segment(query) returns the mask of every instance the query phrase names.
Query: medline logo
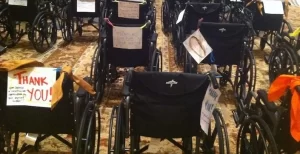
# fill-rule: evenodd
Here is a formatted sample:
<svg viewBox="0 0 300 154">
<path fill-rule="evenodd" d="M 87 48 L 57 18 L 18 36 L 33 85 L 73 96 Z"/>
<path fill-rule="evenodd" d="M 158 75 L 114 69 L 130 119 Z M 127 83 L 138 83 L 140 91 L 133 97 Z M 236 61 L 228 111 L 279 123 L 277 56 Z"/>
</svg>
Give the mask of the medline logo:
<svg viewBox="0 0 300 154">
<path fill-rule="evenodd" d="M 174 85 L 178 83 L 179 82 L 177 82 L 172 79 L 172 80 L 165 83 L 170 85 L 170 88 Z"/>
<path fill-rule="evenodd" d="M 222 32 L 222 33 L 226 31 L 226 29 L 225 28 L 222 28 L 218 30 Z"/>
<path fill-rule="evenodd" d="M 203 10 L 204 10 L 208 9 L 207 8 L 205 5 L 203 8 L 202 6 Z"/>
</svg>

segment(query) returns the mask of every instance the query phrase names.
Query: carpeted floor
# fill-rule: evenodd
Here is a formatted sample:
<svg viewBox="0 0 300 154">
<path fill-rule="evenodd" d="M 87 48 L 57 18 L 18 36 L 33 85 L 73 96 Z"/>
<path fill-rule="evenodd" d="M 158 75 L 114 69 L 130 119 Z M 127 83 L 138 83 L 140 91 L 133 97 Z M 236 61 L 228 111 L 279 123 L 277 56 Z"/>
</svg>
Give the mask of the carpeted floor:
<svg viewBox="0 0 300 154">
<path fill-rule="evenodd" d="M 40 54 L 36 52 L 25 37 L 15 48 L 10 49 L 4 54 L 0 56 L 0 61 L 6 59 L 16 59 L 35 58 L 49 66 L 56 67 L 60 67 L 63 65 L 67 64 L 73 67 L 74 74 L 83 77 L 88 76 L 90 71 L 91 61 L 94 52 L 97 45 L 97 38 L 98 33 L 92 28 L 88 27 L 80 38 L 76 35 L 75 40 L 69 44 L 64 44 L 61 38 L 53 49 L 44 54 Z M 122 83 L 122 79 L 116 81 L 111 87 L 109 94 L 107 93 L 102 106 L 100 109 L 101 115 L 101 142 L 99 143 L 101 146 L 101 154 L 107 153 L 107 145 L 109 122 L 112 107 L 120 102 L 121 98 L 120 90 Z M 173 57 L 173 49 L 167 36 L 164 35 L 161 30 L 161 0 L 156 0 L 155 4 L 157 12 L 157 32 L 159 36 L 157 47 L 161 49 L 163 53 L 163 71 L 178 72 L 182 70 L 174 64 Z M 226 120 L 226 124 L 230 138 L 231 153 L 235 153 L 235 145 L 237 133 L 237 129 L 234 124 L 231 112 L 234 108 L 234 100 L 232 96 L 232 90 L 230 86 L 223 88 L 219 108 L 223 109 L 221 110 Z M 263 53 L 271 50 L 266 48 L 264 52 L 259 51 L 257 45 L 254 52 L 256 59 L 258 75 L 257 80 L 257 89 L 264 88 L 264 89 L 268 88 L 268 68 L 263 59 Z M 51 138 L 41 143 L 41 148 L 39 152 L 26 152 L 29 153 L 52 154 L 57 154 L 70 153 L 71 149 L 54 139 Z M 171 144 L 164 141 L 159 145 L 152 144 L 146 153 L 171 154 L 183 153 Z M 300 13 L 299 8 L 291 7 L 290 12 L 289 20 L 295 28 L 300 26 L 299 15 Z M 143 138 L 141 143 L 149 143 L 151 139 Z M 20 140 L 20 144 L 24 142 L 24 135 Z M 68 136 L 62 135 L 66 138 Z"/>
</svg>

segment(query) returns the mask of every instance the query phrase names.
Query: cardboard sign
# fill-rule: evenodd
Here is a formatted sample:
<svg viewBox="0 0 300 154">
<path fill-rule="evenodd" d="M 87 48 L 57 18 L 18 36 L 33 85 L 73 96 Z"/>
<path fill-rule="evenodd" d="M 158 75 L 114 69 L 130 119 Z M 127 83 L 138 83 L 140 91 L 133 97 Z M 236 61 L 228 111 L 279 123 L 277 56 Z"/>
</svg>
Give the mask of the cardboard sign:
<svg viewBox="0 0 300 154">
<path fill-rule="evenodd" d="M 135 19 L 139 19 L 139 10 L 140 8 L 138 3 L 133 2 L 129 2 L 119 1 L 118 4 L 118 17 L 122 18 Z"/>
<path fill-rule="evenodd" d="M 96 8 L 95 7 L 96 5 L 95 0 L 88 0 L 90 1 L 82 0 L 77 0 L 77 12 L 96 12 Z"/>
<path fill-rule="evenodd" d="M 201 61 L 212 52 L 212 49 L 207 42 L 199 30 L 199 29 L 197 30 L 183 42 L 183 46 L 184 45 L 186 49 L 197 63 L 200 64 Z"/>
<path fill-rule="evenodd" d="M 27 106 L 42 107 L 51 108 L 52 91 L 52 87 L 56 81 L 56 72 L 57 72 L 56 68 L 33 67 L 35 68 L 30 68 L 20 69 L 8 72 L 7 85 L 7 106 Z"/>
<path fill-rule="evenodd" d="M 28 2 L 28 0 L 9 0 L 8 3 L 10 5 L 24 6 L 27 6 Z"/>
<path fill-rule="evenodd" d="M 204 99 L 202 103 L 200 119 L 200 125 L 203 131 L 207 134 L 208 134 L 208 129 L 210 125 L 212 113 L 214 110 L 219 98 L 221 94 L 220 90 L 218 89 L 214 89 L 212 85 L 213 84 L 210 84 L 206 92 Z"/>
<path fill-rule="evenodd" d="M 281 1 L 273 1 L 275 0 L 269 1 L 269 0 L 267 1 L 263 1 L 264 6 L 264 10 L 266 14 L 284 14 L 283 5 Z"/>
<path fill-rule="evenodd" d="M 176 24 L 180 23 L 182 21 L 185 11 L 185 9 L 183 10 L 179 13 L 178 18 L 176 22 Z"/>
<path fill-rule="evenodd" d="M 113 46 L 114 48 L 129 49 L 142 49 L 142 40 L 143 42 L 142 33 L 142 28 L 138 27 L 122 27 L 114 26 L 113 29 Z"/>
</svg>

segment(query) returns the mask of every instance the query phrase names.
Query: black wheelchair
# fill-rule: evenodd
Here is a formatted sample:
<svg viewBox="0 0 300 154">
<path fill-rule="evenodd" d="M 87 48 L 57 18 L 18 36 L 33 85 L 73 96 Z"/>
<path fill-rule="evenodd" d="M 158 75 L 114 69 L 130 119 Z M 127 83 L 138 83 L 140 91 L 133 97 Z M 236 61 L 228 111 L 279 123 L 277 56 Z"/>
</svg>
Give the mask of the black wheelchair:
<svg viewBox="0 0 300 154">
<path fill-rule="evenodd" d="M 298 142 L 292 137 L 290 129 L 291 125 L 291 107 L 292 95 L 293 95 L 292 91 L 296 91 L 293 93 L 300 93 L 300 89 L 298 85 L 292 88 L 294 89 L 287 88 L 285 94 L 282 95 L 278 101 L 274 102 L 270 102 L 268 99 L 268 93 L 264 90 L 258 90 L 257 93 L 252 92 L 249 100 L 254 98 L 254 102 L 251 108 L 253 110 L 252 114 L 253 114 L 260 118 L 264 120 L 269 128 L 269 133 L 274 139 L 274 143 L 272 143 L 272 147 L 277 147 L 277 151 L 273 151 L 273 153 L 286 153 L 290 154 L 295 153 L 300 150 L 300 143 Z M 275 148 L 271 148 L 275 150 Z"/>
<path fill-rule="evenodd" d="M 124 97 L 119 105 L 114 107 L 111 115 L 110 124 L 108 149 L 108 153 L 125 153 L 129 150 L 129 153 L 142 153 L 148 149 L 148 145 L 140 147 L 141 136 L 165 139 L 168 140 L 186 153 L 192 154 L 194 150 L 198 154 L 200 151 L 206 153 L 213 153 L 217 151 L 220 153 L 229 153 L 229 149 L 227 139 L 227 132 L 222 129 L 225 124 L 223 119 L 218 109 L 215 109 L 212 114 L 215 121 L 210 127 L 207 136 L 201 129 L 199 124 L 201 107 L 204 96 L 209 85 L 211 83 L 215 89 L 218 88 L 218 84 L 213 73 L 208 73 L 204 75 L 181 73 L 157 72 L 138 72 L 131 70 L 126 76 L 124 81 L 122 93 Z M 193 147 L 192 137 L 196 137 L 196 147 Z M 177 142 L 172 138 L 182 138 L 182 144 Z M 130 140 L 130 148 L 127 147 L 126 141 Z M 220 144 L 215 145 L 216 141 Z M 201 143 L 199 139 L 203 139 Z"/>
<path fill-rule="evenodd" d="M 99 112 L 95 106 L 95 103 L 87 99 L 88 93 L 81 88 L 74 94 L 73 82 L 70 76 L 65 72 L 61 72 L 65 74 L 62 84 L 63 95 L 62 99 L 58 102 L 57 106 L 52 109 L 40 107 L 20 106 L 7 106 L 7 91 L 5 90 L 0 93 L 0 148 L 0 152 L 6 154 L 6 153 L 10 154 L 23 153 L 31 149 L 37 150 L 40 148 L 39 143 L 51 136 L 55 138 L 71 148 L 73 154 L 93 154 L 99 153 L 100 135 L 100 129 L 97 134 L 96 126 L 100 128 L 100 116 Z M 33 146 L 25 143 L 18 151 L 19 133 L 30 133 L 39 134 Z M 1 75 L 0 82 L 1 87 L 7 87 L 8 81 L 7 81 L 8 72 L 0 72 Z M 72 135 L 71 141 L 58 135 L 59 134 L 67 134 Z M 57 73 L 57 78 L 62 74 Z"/>
<path fill-rule="evenodd" d="M 145 67 L 149 71 L 158 71 L 162 69 L 162 60 L 161 51 L 156 48 L 157 35 L 155 32 L 155 9 L 152 5 L 151 1 L 146 1 L 142 4 L 139 4 L 140 8 L 139 13 L 139 19 L 121 19 L 118 15 L 117 11 L 115 10 L 119 2 L 115 1 L 111 1 L 106 3 L 107 5 L 105 15 L 103 20 L 100 24 L 101 28 L 99 45 L 94 54 L 91 69 L 91 78 L 95 89 L 97 93 L 96 100 L 100 102 L 102 100 L 106 83 L 109 85 L 118 78 L 117 67 L 139 67 L 137 66 Z M 114 27 L 119 28 L 125 28 L 130 29 L 140 27 L 142 31 L 141 42 L 141 48 L 135 48 L 129 49 L 121 47 L 116 47 L 114 43 Z M 129 2 L 132 3 L 137 3 L 135 2 Z"/>
<path fill-rule="evenodd" d="M 202 19 L 206 22 L 218 22 L 222 20 L 220 17 L 222 10 L 222 4 L 220 3 L 207 3 L 191 2 L 187 2 L 185 5 L 185 10 L 182 21 L 180 23 L 173 25 L 172 30 L 173 39 L 172 41 L 175 47 L 175 51 L 174 58 L 176 63 L 179 64 L 183 64 L 184 60 L 184 47 L 182 43 L 186 38 L 185 34 L 190 34 L 191 30 L 196 30 L 197 28 L 198 19 L 204 18 Z M 182 10 L 178 10 L 181 8 L 176 8 L 175 10 L 179 13 Z"/>
</svg>

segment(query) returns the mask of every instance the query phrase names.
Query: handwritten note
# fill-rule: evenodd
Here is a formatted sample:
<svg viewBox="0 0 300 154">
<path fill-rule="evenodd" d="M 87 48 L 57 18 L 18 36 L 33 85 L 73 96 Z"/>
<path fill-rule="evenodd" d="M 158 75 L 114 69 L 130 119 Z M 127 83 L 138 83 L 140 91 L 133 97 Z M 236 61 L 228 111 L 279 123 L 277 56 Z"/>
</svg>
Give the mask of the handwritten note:
<svg viewBox="0 0 300 154">
<path fill-rule="evenodd" d="M 87 1 L 81 0 L 77 0 L 77 12 L 96 12 L 96 11 L 95 5 L 96 6 L 95 0 Z"/>
<path fill-rule="evenodd" d="M 281 1 L 273 1 L 275 0 L 269 1 L 269 0 L 267 1 L 263 1 L 264 6 L 264 10 L 266 14 L 284 14 L 283 5 Z"/>
<path fill-rule="evenodd" d="M 24 6 L 27 6 L 28 1 L 27 3 L 27 1 L 29 0 L 9 0 L 8 3 L 10 5 Z"/>
<path fill-rule="evenodd" d="M 199 30 L 199 29 L 197 30 L 183 42 L 183 46 L 184 45 L 186 49 L 197 63 L 200 64 L 201 61 L 208 55 L 212 52 L 212 49 L 207 42 Z"/>
<path fill-rule="evenodd" d="M 218 89 L 214 89 L 212 85 L 213 84 L 210 84 L 206 92 L 204 99 L 202 103 L 200 119 L 200 125 L 203 131 L 207 134 L 208 134 L 208 129 L 210 125 L 212 113 L 214 110 L 219 98 L 221 94 L 220 90 Z"/>
<path fill-rule="evenodd" d="M 122 18 L 135 19 L 139 19 L 139 3 L 133 2 L 129 2 L 119 1 L 118 4 L 118 17 Z"/>
<path fill-rule="evenodd" d="M 42 107 L 51 108 L 52 91 L 52 87 L 56 80 L 56 68 L 50 68 L 37 67 L 33 68 L 20 69 L 15 70 L 8 73 L 7 84 L 7 106 L 29 106 Z"/>
<path fill-rule="evenodd" d="M 142 33 L 142 28 L 138 27 L 122 27 L 114 26 L 113 29 L 113 46 L 114 48 L 129 49 L 142 49 L 142 40 L 143 42 Z"/>
</svg>

